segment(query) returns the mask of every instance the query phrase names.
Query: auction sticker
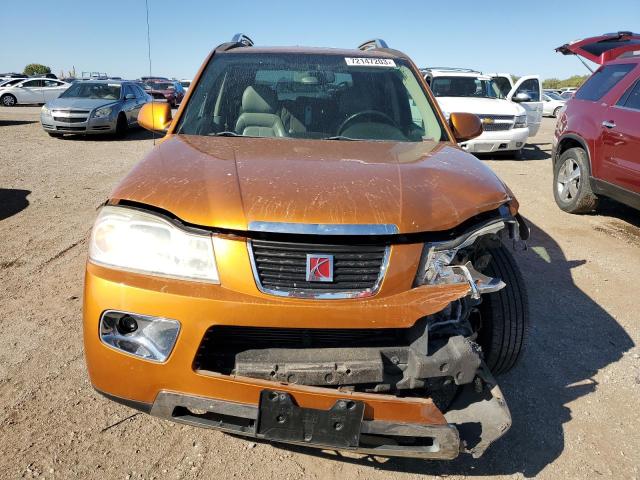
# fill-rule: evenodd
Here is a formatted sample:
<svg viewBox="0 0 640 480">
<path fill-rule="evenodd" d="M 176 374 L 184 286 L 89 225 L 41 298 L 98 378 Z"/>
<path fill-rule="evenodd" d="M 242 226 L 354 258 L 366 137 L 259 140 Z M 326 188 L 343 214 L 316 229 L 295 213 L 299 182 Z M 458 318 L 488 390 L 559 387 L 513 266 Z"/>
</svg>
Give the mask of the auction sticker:
<svg viewBox="0 0 640 480">
<path fill-rule="evenodd" d="M 393 59 L 379 58 L 353 58 L 345 57 L 346 64 L 350 66 L 360 66 L 383 67 L 397 67 Z"/>
</svg>

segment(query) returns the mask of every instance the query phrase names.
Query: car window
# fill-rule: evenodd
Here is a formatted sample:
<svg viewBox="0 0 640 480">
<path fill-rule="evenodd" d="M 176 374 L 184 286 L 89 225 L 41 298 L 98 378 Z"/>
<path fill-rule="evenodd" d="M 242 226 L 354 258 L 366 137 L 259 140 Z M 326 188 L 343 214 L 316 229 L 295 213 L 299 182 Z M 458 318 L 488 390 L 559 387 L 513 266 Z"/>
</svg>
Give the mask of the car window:
<svg viewBox="0 0 640 480">
<path fill-rule="evenodd" d="M 619 106 L 624 106 L 624 107 L 636 110 L 640 110 L 640 79 L 628 90 L 618 103 Z"/>
<path fill-rule="evenodd" d="M 615 64 L 601 67 L 593 74 L 575 94 L 573 98 L 590 101 L 598 101 L 605 95 L 634 68 L 635 64 Z"/>
<path fill-rule="evenodd" d="M 45 87 L 58 87 L 61 85 L 60 82 L 59 82 L 52 80 L 43 80 L 44 86 Z"/>
<path fill-rule="evenodd" d="M 404 60 L 396 59 L 392 62 L 375 64 L 359 63 L 354 59 L 336 55 L 306 54 L 247 54 L 228 53 L 216 57 L 208 64 L 187 105 L 177 128 L 177 133 L 197 135 L 235 134 L 241 136 L 270 136 L 315 139 L 338 137 L 366 140 L 421 141 L 426 138 L 438 141 L 448 139 L 431 103 L 416 76 Z"/>
<path fill-rule="evenodd" d="M 112 100 L 116 100 L 120 99 L 121 88 L 121 84 L 114 84 L 99 82 L 83 81 L 74 84 L 62 93 L 61 98 L 70 98 L 74 97 L 79 98 L 86 98 Z"/>
<path fill-rule="evenodd" d="M 41 87 L 42 85 L 42 80 L 30 80 L 32 81 L 27 81 L 22 84 L 22 86 L 32 88 L 37 87 Z"/>
<path fill-rule="evenodd" d="M 531 101 L 536 102 L 540 101 L 540 89 L 539 80 L 532 78 L 524 81 L 520 86 L 515 93 L 515 95 L 522 93 L 528 95 L 531 99 Z"/>
<path fill-rule="evenodd" d="M 436 97 L 446 96 L 447 97 L 469 97 L 492 98 L 504 98 L 498 85 L 491 79 L 486 79 L 473 77 L 451 76 L 434 77 L 431 82 L 431 89 Z"/>
<path fill-rule="evenodd" d="M 134 90 L 138 98 L 144 98 L 145 95 L 143 90 L 140 86 L 136 85 L 131 86 Z"/>
</svg>

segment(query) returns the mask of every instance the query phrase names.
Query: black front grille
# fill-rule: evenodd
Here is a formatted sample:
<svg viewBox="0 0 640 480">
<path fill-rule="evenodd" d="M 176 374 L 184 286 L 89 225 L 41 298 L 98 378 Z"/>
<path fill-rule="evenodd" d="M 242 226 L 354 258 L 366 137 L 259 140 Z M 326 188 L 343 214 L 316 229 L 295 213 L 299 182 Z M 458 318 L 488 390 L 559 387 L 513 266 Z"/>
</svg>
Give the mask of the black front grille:
<svg viewBox="0 0 640 480">
<path fill-rule="evenodd" d="M 263 290 L 279 292 L 293 292 L 297 291 L 310 292 L 362 292 L 374 290 L 381 275 L 387 247 L 375 245 L 344 245 L 310 244 L 252 240 L 251 245 L 257 278 Z M 306 280 L 307 254 L 325 254 L 334 256 L 333 282 L 310 282 Z"/>
<path fill-rule="evenodd" d="M 81 127 L 61 126 L 56 126 L 57 130 L 64 131 L 85 131 L 86 129 L 86 127 Z"/>
<path fill-rule="evenodd" d="M 54 117 L 54 120 L 58 122 L 67 123 L 81 123 L 86 121 L 88 119 L 85 117 Z"/>
<path fill-rule="evenodd" d="M 513 124 L 511 123 L 483 123 L 483 131 L 504 131 L 509 130 L 512 128 Z"/>
<path fill-rule="evenodd" d="M 310 349 L 343 348 L 347 345 L 351 348 L 379 348 L 409 345 L 413 338 L 410 328 L 403 329 L 397 328 L 371 329 L 319 329 L 215 326 L 208 329 L 200 345 L 194 361 L 194 369 L 208 370 L 226 374 L 232 373 L 234 368 L 236 355 L 247 350 L 278 349 Z"/>
</svg>

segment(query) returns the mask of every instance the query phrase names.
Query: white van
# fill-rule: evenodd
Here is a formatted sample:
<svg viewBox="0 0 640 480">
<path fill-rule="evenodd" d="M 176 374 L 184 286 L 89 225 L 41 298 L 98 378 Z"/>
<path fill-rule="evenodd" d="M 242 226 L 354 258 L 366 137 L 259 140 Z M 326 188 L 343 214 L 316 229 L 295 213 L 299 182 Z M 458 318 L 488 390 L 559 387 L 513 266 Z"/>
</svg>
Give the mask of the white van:
<svg viewBox="0 0 640 480">
<path fill-rule="evenodd" d="M 430 68 L 421 70 L 445 115 L 454 112 L 467 112 L 477 114 L 483 122 L 483 134 L 472 140 L 460 143 L 461 147 L 473 153 L 518 152 L 524 147 L 529 136 L 533 136 L 538 132 L 542 119 L 543 107 L 542 96 L 542 86 L 539 76 L 529 76 L 523 77 L 514 82 L 512 75 L 503 73 L 485 74 L 475 70 L 456 68 Z"/>
</svg>

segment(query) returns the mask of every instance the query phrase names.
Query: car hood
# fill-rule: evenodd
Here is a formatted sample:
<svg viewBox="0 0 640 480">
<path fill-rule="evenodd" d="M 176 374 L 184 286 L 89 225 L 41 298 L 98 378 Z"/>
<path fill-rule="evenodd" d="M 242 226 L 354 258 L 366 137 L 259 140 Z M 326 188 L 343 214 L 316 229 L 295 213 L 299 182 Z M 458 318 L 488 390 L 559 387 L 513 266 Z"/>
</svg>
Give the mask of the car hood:
<svg viewBox="0 0 640 480">
<path fill-rule="evenodd" d="M 91 110 L 106 105 L 117 103 L 120 100 L 106 99 L 96 99 L 72 97 L 64 97 L 55 99 L 47 103 L 47 107 L 51 109 L 80 109 Z"/>
<path fill-rule="evenodd" d="M 160 208 L 191 224 L 246 231 L 250 222 L 284 222 L 318 224 L 395 224 L 400 233 L 446 230 L 477 214 L 496 208 L 511 198 L 507 188 L 488 167 L 471 155 L 448 143 L 375 142 L 213 137 L 175 135 L 168 138 L 139 163 L 113 192 L 111 200 L 127 200 Z"/>
<path fill-rule="evenodd" d="M 477 98 L 469 97 L 444 97 L 437 97 L 438 103 L 443 110 L 448 113 L 459 112 L 466 112 L 481 115 L 511 115 L 515 116 L 525 114 L 524 108 L 514 102 L 503 99 Z"/>
</svg>

